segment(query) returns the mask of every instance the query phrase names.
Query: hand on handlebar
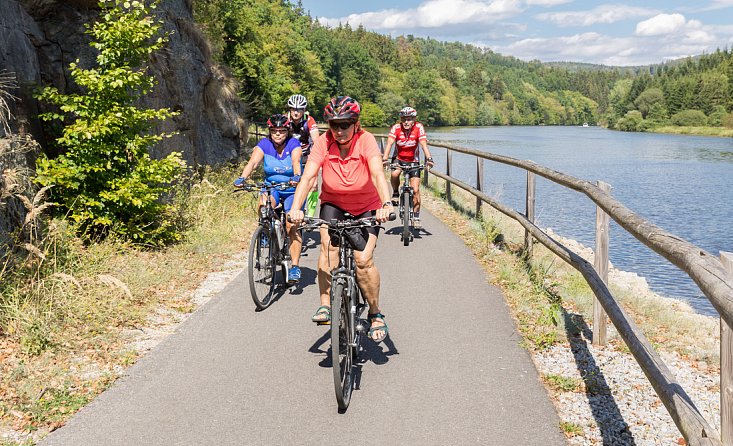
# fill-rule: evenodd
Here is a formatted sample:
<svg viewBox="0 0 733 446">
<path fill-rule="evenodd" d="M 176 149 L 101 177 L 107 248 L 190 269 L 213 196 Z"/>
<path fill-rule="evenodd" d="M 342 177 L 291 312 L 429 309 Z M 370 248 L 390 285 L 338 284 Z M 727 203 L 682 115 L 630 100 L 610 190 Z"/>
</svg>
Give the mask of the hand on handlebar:
<svg viewBox="0 0 733 446">
<path fill-rule="evenodd" d="M 395 219 L 389 217 L 394 215 L 394 209 L 390 202 L 389 205 L 379 209 L 377 209 L 375 217 L 379 223 L 383 223 L 390 220 Z"/>
<path fill-rule="evenodd" d="M 288 214 L 288 221 L 289 221 L 294 224 L 299 225 L 304 219 L 304 213 L 302 210 L 298 209 L 291 209 L 289 213 Z"/>
</svg>

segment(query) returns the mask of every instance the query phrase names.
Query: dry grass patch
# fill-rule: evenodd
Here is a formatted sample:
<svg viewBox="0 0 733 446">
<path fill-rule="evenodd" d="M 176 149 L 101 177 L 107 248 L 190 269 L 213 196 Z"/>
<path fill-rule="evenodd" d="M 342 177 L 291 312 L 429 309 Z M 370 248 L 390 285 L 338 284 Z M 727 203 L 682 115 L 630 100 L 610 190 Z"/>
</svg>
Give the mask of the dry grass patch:
<svg viewBox="0 0 733 446">
<path fill-rule="evenodd" d="M 179 191 L 175 198 L 181 221 L 186 227 L 184 242 L 158 251 L 149 251 L 114 240 L 88 245 L 81 242 L 63 221 L 53 221 L 37 244 L 44 258 L 29 256 L 14 269 L 6 271 L 0 286 L 0 434 L 11 431 L 17 441 L 32 439 L 61 425 L 71 415 L 114 381 L 122 369 L 135 361 L 138 353 L 131 344 L 130 333 L 146 327 L 175 323 L 197 306 L 191 300 L 192 292 L 209 272 L 220 270 L 233 254 L 242 252 L 255 225 L 253 196 L 231 193 L 230 180 L 236 176 L 235 168 L 207 172 L 188 189 Z"/>
</svg>

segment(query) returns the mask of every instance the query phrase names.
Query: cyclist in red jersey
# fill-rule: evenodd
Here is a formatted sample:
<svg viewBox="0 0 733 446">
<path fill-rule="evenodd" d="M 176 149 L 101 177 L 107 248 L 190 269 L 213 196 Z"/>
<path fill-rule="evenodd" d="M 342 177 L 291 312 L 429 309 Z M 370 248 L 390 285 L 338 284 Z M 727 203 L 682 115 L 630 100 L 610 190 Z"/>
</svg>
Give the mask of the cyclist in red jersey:
<svg viewBox="0 0 733 446">
<path fill-rule="evenodd" d="M 399 111 L 400 123 L 393 125 L 390 131 L 383 155 L 383 162 L 386 166 L 389 162 L 389 155 L 393 144 L 395 144 L 397 152 L 396 156 L 398 164 L 405 164 L 419 162 L 418 145 L 422 148 L 428 168 L 432 167 L 434 163 L 427 145 L 427 139 L 423 125 L 416 121 L 417 111 L 413 108 L 408 106 Z M 420 171 L 410 174 L 410 185 L 414 191 L 413 213 L 414 217 L 412 224 L 415 229 L 421 229 L 420 210 L 421 205 L 419 188 L 420 184 Z M 393 205 L 397 205 L 399 200 L 399 183 L 402 170 L 398 168 L 393 171 L 390 178 L 393 191 L 392 198 Z"/>
<path fill-rule="evenodd" d="M 328 122 L 330 128 L 316 140 L 295 193 L 289 217 L 294 224 L 303 221 L 304 214 L 301 208 L 308 190 L 316 179 L 318 171 L 322 169 L 322 182 L 320 218 L 324 220 L 344 219 L 347 212 L 356 218 L 374 216 L 380 222 L 385 222 L 394 210 L 389 197 L 389 187 L 383 173 L 379 148 L 373 135 L 361 128 L 359 120 L 360 108 L 358 102 L 347 96 L 339 96 L 331 100 L 324 110 L 324 120 Z M 361 230 L 362 245 L 354 248 L 358 284 L 369 305 L 368 317 L 371 322 L 369 337 L 379 343 L 387 336 L 388 328 L 380 308 L 379 294 L 380 288 L 380 276 L 373 259 L 378 233 L 376 226 Z M 338 264 L 338 247 L 334 245 L 327 228 L 320 229 L 321 247 L 318 263 L 318 280 L 321 305 L 311 319 L 314 323 L 330 322 L 330 303 L 331 269 Z"/>
</svg>

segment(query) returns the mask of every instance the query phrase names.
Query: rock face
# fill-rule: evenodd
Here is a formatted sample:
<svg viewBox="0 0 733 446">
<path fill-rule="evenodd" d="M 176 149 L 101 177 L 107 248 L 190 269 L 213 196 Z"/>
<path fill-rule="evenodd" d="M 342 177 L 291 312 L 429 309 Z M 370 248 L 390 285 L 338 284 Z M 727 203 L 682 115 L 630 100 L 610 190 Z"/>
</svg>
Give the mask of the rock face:
<svg viewBox="0 0 733 446">
<path fill-rule="evenodd" d="M 156 12 L 164 22 L 164 30 L 172 33 L 168 45 L 153 56 L 151 72 L 159 82 L 154 91 L 143 99 L 142 106 L 158 108 L 166 107 L 181 113 L 157 130 L 180 132 L 177 136 L 163 141 L 153 149 L 153 156 L 162 157 L 173 151 L 180 151 L 190 166 L 220 163 L 242 158 L 246 137 L 244 116 L 245 108 L 238 97 L 236 83 L 224 70 L 213 63 L 207 41 L 192 21 L 192 0 L 162 0 Z M 4 72 L 13 74 L 19 87 L 11 92 L 18 98 L 10 107 L 15 118 L 10 122 L 13 133 L 31 133 L 43 148 L 52 136 L 45 133 L 37 117 L 39 111 L 44 111 L 44 104 L 39 104 L 32 97 L 32 89 L 38 86 L 54 85 L 62 92 L 78 92 L 69 75 L 68 64 L 78 59 L 83 67 L 93 67 L 94 55 L 83 25 L 94 22 L 99 13 L 97 2 L 89 0 L 0 0 L 0 75 Z M 0 128 L 0 137 L 5 133 Z"/>
</svg>

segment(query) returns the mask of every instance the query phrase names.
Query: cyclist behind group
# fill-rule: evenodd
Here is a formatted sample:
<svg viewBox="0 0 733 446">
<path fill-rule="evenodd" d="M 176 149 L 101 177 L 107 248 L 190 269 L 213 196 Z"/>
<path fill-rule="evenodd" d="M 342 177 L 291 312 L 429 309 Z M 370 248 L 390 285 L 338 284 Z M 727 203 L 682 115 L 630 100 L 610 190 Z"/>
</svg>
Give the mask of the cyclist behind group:
<svg viewBox="0 0 733 446">
<path fill-rule="evenodd" d="M 288 116 L 290 120 L 290 125 L 293 136 L 299 139 L 303 152 L 301 163 L 304 167 L 311 146 L 319 136 L 319 130 L 315 120 L 306 110 L 308 103 L 307 99 L 302 94 L 295 94 L 290 96 L 287 102 L 288 110 Z M 315 183 L 310 190 L 306 202 L 306 207 L 309 216 L 313 216 L 317 205 L 318 196 L 317 183 Z"/>
<path fill-rule="evenodd" d="M 417 111 L 413 108 L 408 106 L 399 111 L 400 122 L 391 127 L 383 155 L 383 161 L 385 165 L 389 163 L 389 155 L 393 144 L 396 144 L 396 153 L 397 164 L 403 166 L 410 163 L 419 162 L 418 144 L 425 154 L 427 167 L 432 167 L 434 163 L 427 145 L 427 139 L 423 125 L 416 121 Z M 409 182 L 414 191 L 413 213 L 414 217 L 412 224 L 417 229 L 421 228 L 420 217 L 420 211 L 421 203 L 419 191 L 421 171 L 409 172 Z M 402 169 L 398 168 L 392 172 L 390 179 L 393 191 L 392 198 L 392 203 L 397 206 L 399 199 L 399 185 Z"/>
<path fill-rule="evenodd" d="M 302 151 L 300 143 L 298 139 L 291 137 L 288 117 L 281 114 L 273 114 L 268 120 L 269 135 L 257 143 L 247 164 L 243 169 L 241 176 L 234 181 L 234 187 L 243 187 L 253 171 L 262 161 L 266 181 L 273 183 L 285 182 L 298 183 L 302 172 L 300 159 Z M 301 271 L 299 265 L 302 243 L 301 235 L 296 225 L 287 223 L 287 228 L 290 240 L 289 252 L 291 257 L 292 265 L 288 272 L 287 283 L 297 283 L 301 277 Z M 272 191 L 272 204 L 275 208 L 279 203 L 283 203 L 283 212 L 288 212 L 292 204 L 295 187 L 291 187 L 283 190 L 276 189 Z M 265 195 L 263 194 L 259 202 L 258 215 L 261 207 L 265 204 Z"/>
<path fill-rule="evenodd" d="M 336 219 L 343 220 L 347 212 L 357 218 L 376 216 L 377 222 L 385 222 L 394 210 L 389 195 L 389 189 L 383 173 L 380 153 L 375 137 L 361 128 L 359 120 L 360 108 L 358 102 L 347 96 L 339 96 L 331 100 L 324 110 L 324 119 L 329 123 L 329 129 L 315 141 L 303 173 L 302 180 L 296 190 L 289 218 L 294 222 L 301 222 L 304 217 L 301 208 L 308 190 L 316 179 L 318 171 L 322 168 L 322 181 L 320 218 L 326 220 Z M 378 227 L 361 229 L 362 244 L 354 249 L 358 284 L 369 305 L 369 318 L 371 325 L 368 336 L 379 343 L 387 336 L 388 328 L 379 305 L 380 275 L 373 260 L 378 234 Z M 315 322 L 322 323 L 330 321 L 330 303 L 331 269 L 338 265 L 338 241 L 329 237 L 328 230 L 325 226 L 320 229 L 321 239 L 321 248 L 318 264 L 318 279 L 321 305 L 311 319 Z"/>
</svg>

